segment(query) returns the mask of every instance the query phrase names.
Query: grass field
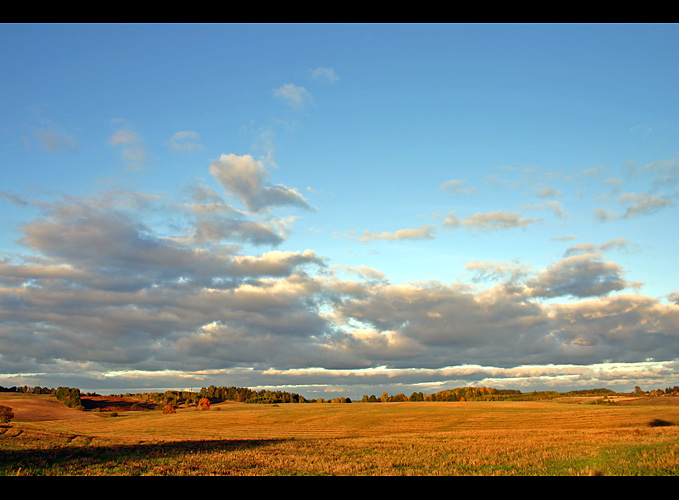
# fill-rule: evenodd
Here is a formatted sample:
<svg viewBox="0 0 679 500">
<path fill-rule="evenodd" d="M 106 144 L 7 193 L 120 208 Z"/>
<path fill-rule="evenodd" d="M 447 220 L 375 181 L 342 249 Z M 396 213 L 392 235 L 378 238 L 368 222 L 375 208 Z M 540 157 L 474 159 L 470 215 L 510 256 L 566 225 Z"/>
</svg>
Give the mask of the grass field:
<svg viewBox="0 0 679 500">
<path fill-rule="evenodd" d="M 593 405 L 579 399 L 538 402 L 428 402 L 332 404 L 328 403 L 264 405 L 233 403 L 214 404 L 208 412 L 182 407 L 174 415 L 155 411 L 119 412 L 115 417 L 108 413 L 84 412 L 62 408 L 47 396 L 17 396 L 10 400 L 1 395 L 0 404 L 18 408 L 37 401 L 55 411 L 53 420 L 27 418 L 27 411 L 0 430 L 0 475 L 184 475 L 338 475 L 342 476 L 445 475 L 508 475 L 531 476 L 619 475 L 630 476 L 679 475 L 679 405 L 676 398 L 643 398 L 610 405 Z"/>
</svg>

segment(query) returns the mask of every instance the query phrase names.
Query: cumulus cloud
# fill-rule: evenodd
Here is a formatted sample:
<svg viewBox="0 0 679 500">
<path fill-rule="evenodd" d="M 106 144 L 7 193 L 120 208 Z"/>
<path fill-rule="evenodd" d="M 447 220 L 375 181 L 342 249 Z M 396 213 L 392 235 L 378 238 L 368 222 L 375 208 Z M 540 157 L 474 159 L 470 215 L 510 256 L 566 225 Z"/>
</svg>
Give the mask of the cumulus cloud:
<svg viewBox="0 0 679 500">
<path fill-rule="evenodd" d="M 360 321 L 361 327 L 338 339 L 337 349 L 351 350 L 359 360 L 366 352 L 379 351 L 381 362 L 390 359 L 390 366 L 449 366 L 457 364 L 491 364 L 506 366 L 551 363 L 586 363 L 604 359 L 639 361 L 645 356 L 666 359 L 676 356 L 676 348 L 670 346 L 677 336 L 673 326 L 679 318 L 679 310 L 674 304 L 662 305 L 657 300 L 635 294 L 596 298 L 571 304 L 543 305 L 527 300 L 527 296 L 501 285 L 480 293 L 437 284 L 423 284 L 419 286 L 389 285 L 372 287 L 360 296 L 347 299 L 337 306 L 338 315 L 350 325 L 352 320 Z M 655 326 L 647 344 L 648 327 L 644 326 L 650 320 Z M 378 349 L 370 349 L 377 339 L 383 339 Z M 660 347 L 670 348 L 671 352 L 661 354 Z M 634 353 L 626 350 L 628 346 L 642 351 Z M 408 349 L 403 351 L 396 346 L 408 345 Z M 392 344 L 395 352 L 389 355 Z"/>
<path fill-rule="evenodd" d="M 269 180 L 270 174 L 262 163 L 249 155 L 222 154 L 218 160 L 211 161 L 210 172 L 225 190 L 229 194 L 236 196 L 245 206 L 248 210 L 255 213 L 267 210 L 272 207 L 288 205 L 309 209 L 311 208 L 307 200 L 295 189 L 280 185 L 270 185 Z"/>
<path fill-rule="evenodd" d="M 151 371 L 184 365 L 189 370 L 214 363 L 222 367 L 232 358 L 246 361 L 248 349 L 252 348 L 252 355 L 288 350 L 291 357 L 300 356 L 305 346 L 291 347 L 280 340 L 286 338 L 306 338 L 311 335 L 322 335 L 324 321 L 312 303 L 317 286 L 306 277 L 305 269 L 325 267 L 323 259 L 312 251 L 272 251 L 257 255 L 237 255 L 238 246 L 221 245 L 205 248 L 180 237 L 165 236 L 166 228 L 158 228 L 144 221 L 146 214 L 151 221 L 155 211 L 162 208 L 164 217 L 181 217 L 182 211 L 172 212 L 174 205 L 156 197 L 128 192 L 107 192 L 100 195 L 84 198 L 65 198 L 61 201 L 41 204 L 43 215 L 19 227 L 23 235 L 20 242 L 32 252 L 28 258 L 0 260 L 0 314 L 4 318 L 0 330 L 0 374 L 20 365 L 24 373 L 30 364 L 52 366 L 84 363 L 93 369 L 108 367 L 124 370 L 132 366 Z M 247 342 L 243 346 L 206 344 L 205 339 L 212 338 L 226 342 L 234 332 L 240 332 Z M 196 196 L 206 201 L 212 196 L 209 190 L 200 190 Z M 229 350 L 229 357 L 217 357 L 224 349 Z M 267 343 L 281 349 L 264 349 Z"/>
<path fill-rule="evenodd" d="M 615 291 L 620 291 L 633 285 L 623 278 L 624 273 L 621 267 L 613 262 L 602 262 L 600 254 L 588 253 L 567 257 L 551 265 L 545 270 L 538 272 L 536 277 L 526 282 L 531 291 L 531 295 L 537 297 L 559 297 L 570 296 L 580 298 L 606 295 Z"/>
<path fill-rule="evenodd" d="M 535 219 L 521 216 L 513 212 L 499 211 L 477 213 L 464 218 L 458 218 L 454 212 L 449 212 L 443 223 L 444 227 L 453 228 L 462 227 L 466 228 L 479 229 L 485 231 L 491 231 L 514 228 L 518 227 L 523 228 L 538 221 Z"/>
</svg>

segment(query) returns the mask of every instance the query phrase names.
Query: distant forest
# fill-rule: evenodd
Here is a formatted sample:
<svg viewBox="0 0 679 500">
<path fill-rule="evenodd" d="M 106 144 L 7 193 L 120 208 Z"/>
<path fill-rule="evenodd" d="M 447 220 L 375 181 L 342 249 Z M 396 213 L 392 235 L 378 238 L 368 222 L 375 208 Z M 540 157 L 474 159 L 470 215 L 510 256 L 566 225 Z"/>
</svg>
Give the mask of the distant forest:
<svg viewBox="0 0 679 500">
<path fill-rule="evenodd" d="M 367 403 L 416 401 L 525 401 L 551 399 L 562 397 L 572 397 L 630 395 L 649 395 L 653 396 L 670 395 L 679 395 L 679 386 L 657 389 L 646 392 L 637 386 L 633 393 L 620 393 L 604 388 L 574 390 L 565 392 L 549 391 L 535 391 L 523 393 L 517 390 L 482 387 L 466 387 L 447 389 L 430 394 L 414 391 L 409 397 L 402 393 L 390 395 L 385 391 L 381 396 L 371 395 L 364 395 L 360 402 Z M 199 392 L 187 391 L 174 391 L 119 394 L 115 396 L 142 399 L 160 406 L 171 405 L 177 407 L 181 405 L 196 406 L 201 399 L 206 398 L 212 403 L 229 401 L 256 404 L 305 403 L 352 403 L 351 399 L 347 397 L 308 399 L 298 394 L 283 391 L 261 390 L 257 391 L 248 388 L 217 386 L 212 385 L 207 388 L 203 387 Z M 67 387 L 52 388 L 36 386 L 24 386 L 7 388 L 0 386 L 0 392 L 9 392 L 53 395 L 66 406 L 82 409 L 81 396 L 101 396 L 96 393 L 81 394 L 80 389 Z"/>
</svg>

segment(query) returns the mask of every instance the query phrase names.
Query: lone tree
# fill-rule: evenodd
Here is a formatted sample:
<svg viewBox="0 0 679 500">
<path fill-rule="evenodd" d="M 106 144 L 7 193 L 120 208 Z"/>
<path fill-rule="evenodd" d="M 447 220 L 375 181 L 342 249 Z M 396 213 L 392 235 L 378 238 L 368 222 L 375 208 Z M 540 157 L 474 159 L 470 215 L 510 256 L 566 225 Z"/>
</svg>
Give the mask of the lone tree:
<svg viewBox="0 0 679 500">
<path fill-rule="evenodd" d="M 14 418 L 14 414 L 12 408 L 4 406 L 0 406 L 0 423 L 4 424 L 8 423 Z"/>
<path fill-rule="evenodd" d="M 202 410 L 209 410 L 210 408 L 210 400 L 207 398 L 201 398 L 198 402 L 198 407 Z"/>
</svg>

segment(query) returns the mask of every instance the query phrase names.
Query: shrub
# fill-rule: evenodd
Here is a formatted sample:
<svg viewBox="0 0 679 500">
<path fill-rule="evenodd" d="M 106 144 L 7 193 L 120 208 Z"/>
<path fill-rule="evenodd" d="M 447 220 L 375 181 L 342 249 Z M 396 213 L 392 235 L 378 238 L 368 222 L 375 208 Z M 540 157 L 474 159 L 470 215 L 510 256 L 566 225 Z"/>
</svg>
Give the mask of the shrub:
<svg viewBox="0 0 679 500">
<path fill-rule="evenodd" d="M 209 410 L 210 408 L 210 402 L 208 398 L 201 398 L 198 402 L 198 407 L 202 410 Z"/>
<path fill-rule="evenodd" d="M 168 404 L 163 408 L 162 413 L 165 414 L 169 414 L 176 413 L 176 410 L 174 406 L 170 404 Z"/>
<path fill-rule="evenodd" d="M 4 406 L 0 406 L 0 423 L 8 423 L 14 418 L 14 414 L 12 408 Z"/>
</svg>

